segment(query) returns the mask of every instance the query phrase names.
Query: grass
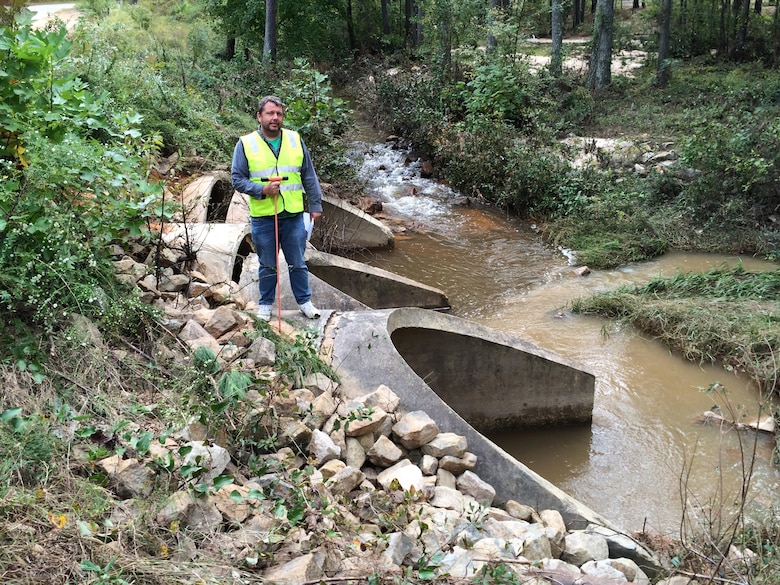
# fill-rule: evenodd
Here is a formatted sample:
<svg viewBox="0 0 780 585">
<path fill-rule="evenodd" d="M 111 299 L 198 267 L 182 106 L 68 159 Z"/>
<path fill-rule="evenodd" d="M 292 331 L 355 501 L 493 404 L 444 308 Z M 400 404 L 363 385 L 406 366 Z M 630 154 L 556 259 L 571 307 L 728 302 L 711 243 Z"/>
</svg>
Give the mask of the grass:
<svg viewBox="0 0 780 585">
<path fill-rule="evenodd" d="M 605 137 L 652 137 L 657 141 L 681 139 L 689 134 L 692 119 L 700 119 L 703 113 L 713 113 L 712 105 L 725 114 L 732 108 L 742 109 L 761 104 L 767 111 L 767 115 L 776 115 L 780 107 L 774 94 L 777 84 L 775 72 L 756 65 L 735 65 L 702 58 L 674 62 L 669 86 L 662 89 L 655 86 L 655 63 L 649 60 L 646 66 L 635 71 L 636 78 L 631 80 L 615 76 L 613 86 L 599 94 L 594 115 L 583 128 L 583 134 Z"/>
<path fill-rule="evenodd" d="M 586 314 L 596 314 L 630 323 L 645 333 L 658 338 L 686 359 L 697 362 L 720 362 L 731 368 L 750 374 L 764 392 L 778 390 L 780 375 L 776 348 L 780 347 L 780 271 L 751 273 L 737 267 L 732 269 L 718 269 L 703 273 L 681 273 L 669 279 L 655 279 L 642 286 L 624 287 L 575 301 L 571 310 Z"/>
</svg>

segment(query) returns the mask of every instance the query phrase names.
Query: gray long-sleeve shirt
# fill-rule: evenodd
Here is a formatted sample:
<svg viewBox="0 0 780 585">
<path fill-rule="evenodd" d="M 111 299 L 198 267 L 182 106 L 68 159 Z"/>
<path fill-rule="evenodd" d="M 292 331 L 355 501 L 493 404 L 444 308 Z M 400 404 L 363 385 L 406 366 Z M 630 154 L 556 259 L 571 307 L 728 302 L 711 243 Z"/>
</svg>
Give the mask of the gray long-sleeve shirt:
<svg viewBox="0 0 780 585">
<path fill-rule="evenodd" d="M 259 199 L 265 198 L 262 193 L 263 185 L 250 180 L 248 164 L 242 141 L 238 140 L 234 150 L 231 169 L 232 184 L 235 189 L 252 197 Z M 309 212 L 323 212 L 321 187 L 308 150 L 301 138 L 301 143 L 303 151 L 303 161 L 301 169 L 301 176 L 303 188 L 307 199 Z"/>
</svg>

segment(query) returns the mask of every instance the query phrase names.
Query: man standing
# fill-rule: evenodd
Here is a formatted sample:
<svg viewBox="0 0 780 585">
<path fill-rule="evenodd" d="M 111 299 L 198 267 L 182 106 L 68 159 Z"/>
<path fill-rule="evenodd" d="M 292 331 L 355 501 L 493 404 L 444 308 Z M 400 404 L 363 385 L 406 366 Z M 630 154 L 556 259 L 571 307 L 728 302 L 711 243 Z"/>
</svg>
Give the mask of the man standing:
<svg viewBox="0 0 780 585">
<path fill-rule="evenodd" d="M 266 96 L 259 100 L 257 115 L 258 130 L 241 137 L 235 146 L 232 162 L 232 182 L 235 189 L 248 195 L 252 230 L 252 239 L 259 257 L 259 286 L 260 298 L 257 317 L 266 321 L 270 320 L 276 292 L 278 245 L 282 250 L 288 266 L 291 287 L 302 314 L 311 319 L 319 318 L 320 312 L 311 302 L 308 270 L 304 258 L 308 232 L 304 223 L 304 193 L 308 202 L 308 209 L 312 224 L 322 215 L 321 188 L 307 148 L 298 133 L 282 127 L 285 112 L 283 102 L 277 96 Z"/>
</svg>

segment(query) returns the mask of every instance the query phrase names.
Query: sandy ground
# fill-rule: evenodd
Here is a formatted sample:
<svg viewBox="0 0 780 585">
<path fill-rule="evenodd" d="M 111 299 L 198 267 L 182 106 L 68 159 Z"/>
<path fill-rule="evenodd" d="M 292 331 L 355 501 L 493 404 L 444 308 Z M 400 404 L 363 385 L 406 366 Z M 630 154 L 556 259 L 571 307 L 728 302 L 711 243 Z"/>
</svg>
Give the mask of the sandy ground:
<svg viewBox="0 0 780 585">
<path fill-rule="evenodd" d="M 69 30 L 74 27 L 78 19 L 78 12 L 73 3 L 66 3 L 64 4 L 50 4 L 29 6 L 28 8 L 35 13 L 33 24 L 37 27 L 44 27 L 48 23 L 56 18 L 58 18 L 63 21 Z"/>
</svg>

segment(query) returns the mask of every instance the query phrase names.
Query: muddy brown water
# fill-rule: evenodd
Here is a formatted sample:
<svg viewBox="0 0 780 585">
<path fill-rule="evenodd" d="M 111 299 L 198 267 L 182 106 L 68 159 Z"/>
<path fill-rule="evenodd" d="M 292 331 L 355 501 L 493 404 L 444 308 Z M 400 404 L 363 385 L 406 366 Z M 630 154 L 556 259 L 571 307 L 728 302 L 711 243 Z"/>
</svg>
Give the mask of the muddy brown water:
<svg viewBox="0 0 780 585">
<path fill-rule="evenodd" d="M 453 205 L 459 195 L 434 182 L 420 178 L 417 166 L 404 163 L 405 154 L 383 145 L 359 143 L 355 152 L 371 195 L 383 201 L 387 214 L 404 220 L 412 229 L 398 236 L 393 250 L 363 255 L 363 261 L 446 291 L 452 304 L 453 314 L 509 333 L 578 362 L 597 376 L 592 425 L 504 432 L 489 437 L 508 452 L 577 499 L 629 531 L 645 529 L 672 535 L 678 534 L 685 501 L 686 518 L 699 523 L 714 509 L 732 512 L 745 475 L 743 462 L 755 453 L 749 496 L 751 510 L 759 516 L 779 503 L 780 471 L 772 464 L 773 437 L 701 424 L 698 416 L 714 407 L 746 418 L 761 413 L 760 398 L 747 376 L 735 374 L 720 366 L 692 364 L 631 328 L 597 317 L 572 314 L 567 308 L 573 299 L 626 284 L 641 283 L 658 276 L 671 276 L 680 271 L 704 271 L 741 262 L 747 270 L 776 270 L 779 265 L 748 257 L 679 253 L 668 254 L 656 260 L 615 270 L 594 271 L 587 277 L 574 276 L 569 253 L 543 244 L 531 226 L 490 208 Z M 706 391 L 717 382 L 726 390 L 720 394 Z"/>
</svg>

